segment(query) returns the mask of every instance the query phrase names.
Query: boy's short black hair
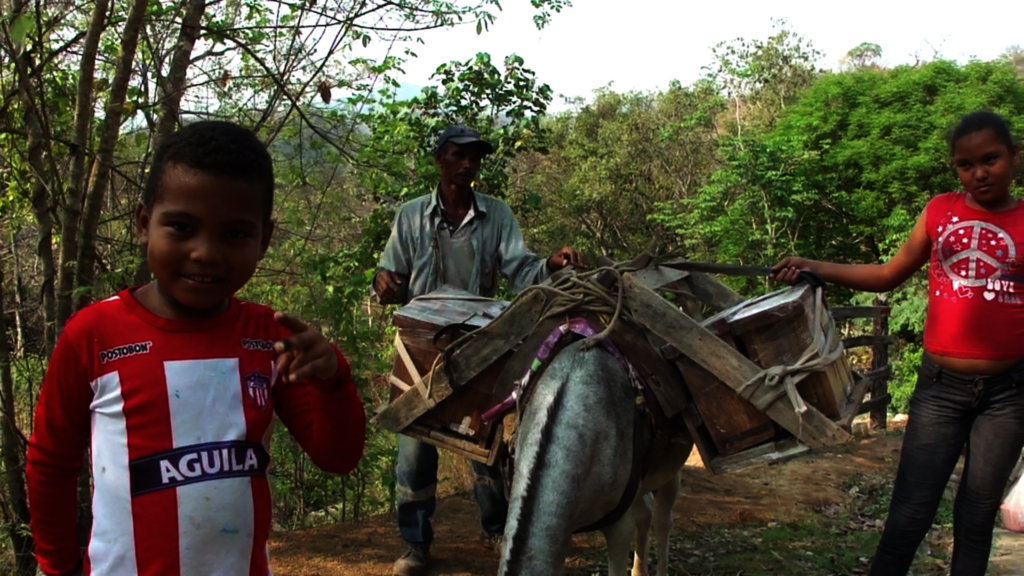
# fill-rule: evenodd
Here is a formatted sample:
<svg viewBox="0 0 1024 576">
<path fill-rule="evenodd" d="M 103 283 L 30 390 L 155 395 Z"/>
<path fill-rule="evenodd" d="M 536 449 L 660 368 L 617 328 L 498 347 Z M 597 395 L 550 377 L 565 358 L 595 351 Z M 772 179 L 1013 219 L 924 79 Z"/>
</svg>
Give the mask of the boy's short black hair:
<svg viewBox="0 0 1024 576">
<path fill-rule="evenodd" d="M 255 184 L 260 188 L 264 220 L 269 221 L 272 213 L 275 179 L 272 159 L 266 147 L 251 130 L 234 123 L 225 121 L 198 121 L 184 126 L 169 137 L 155 153 L 141 199 L 144 206 L 151 209 L 158 197 L 159 189 L 168 166 L 175 165 L 184 167 L 217 177 L 240 180 Z"/>
<path fill-rule="evenodd" d="M 957 142 L 964 137 L 985 130 L 991 130 L 995 135 L 1012 152 L 1016 146 L 1008 123 L 1004 117 L 994 112 L 986 110 L 979 110 L 966 115 L 962 118 L 952 132 L 949 138 L 950 154 L 954 156 Z"/>
</svg>

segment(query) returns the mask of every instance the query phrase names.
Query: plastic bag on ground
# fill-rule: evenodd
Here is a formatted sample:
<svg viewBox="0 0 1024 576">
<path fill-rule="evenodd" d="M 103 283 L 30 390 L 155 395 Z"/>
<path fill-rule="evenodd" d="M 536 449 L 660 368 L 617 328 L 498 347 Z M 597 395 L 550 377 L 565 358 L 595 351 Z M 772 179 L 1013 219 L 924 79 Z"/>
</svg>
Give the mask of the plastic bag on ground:
<svg viewBox="0 0 1024 576">
<path fill-rule="evenodd" d="M 1024 457 L 1015 469 L 1012 477 L 1013 481 L 1011 487 L 1000 508 L 1003 524 L 1006 529 L 1015 532 L 1024 532 L 1024 482 L 1020 482 L 1022 465 Z"/>
</svg>

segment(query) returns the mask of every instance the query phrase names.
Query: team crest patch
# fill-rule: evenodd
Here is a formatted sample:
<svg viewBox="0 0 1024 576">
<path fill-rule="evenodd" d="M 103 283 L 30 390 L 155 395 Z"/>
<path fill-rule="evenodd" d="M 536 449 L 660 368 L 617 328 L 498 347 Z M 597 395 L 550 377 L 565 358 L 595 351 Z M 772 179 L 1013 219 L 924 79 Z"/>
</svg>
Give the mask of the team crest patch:
<svg viewBox="0 0 1024 576">
<path fill-rule="evenodd" d="M 249 396 L 257 406 L 261 409 L 265 408 L 268 404 L 270 392 L 270 379 L 262 374 L 257 370 L 246 376 L 244 379 Z"/>
</svg>

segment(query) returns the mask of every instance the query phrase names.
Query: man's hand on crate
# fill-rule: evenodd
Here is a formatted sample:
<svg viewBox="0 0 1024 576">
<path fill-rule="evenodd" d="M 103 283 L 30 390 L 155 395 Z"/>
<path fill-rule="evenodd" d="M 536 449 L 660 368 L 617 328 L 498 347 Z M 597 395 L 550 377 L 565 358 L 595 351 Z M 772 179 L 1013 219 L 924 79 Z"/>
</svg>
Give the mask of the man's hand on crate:
<svg viewBox="0 0 1024 576">
<path fill-rule="evenodd" d="M 373 283 L 374 291 L 378 298 L 381 304 L 387 305 L 394 304 L 403 304 L 403 294 L 407 280 L 397 273 L 386 269 L 380 269 L 376 275 Z"/>
<path fill-rule="evenodd" d="M 561 249 L 547 260 L 547 267 L 553 271 L 558 271 L 570 265 L 578 269 L 586 269 L 582 254 L 577 250 L 568 246 Z"/>
</svg>

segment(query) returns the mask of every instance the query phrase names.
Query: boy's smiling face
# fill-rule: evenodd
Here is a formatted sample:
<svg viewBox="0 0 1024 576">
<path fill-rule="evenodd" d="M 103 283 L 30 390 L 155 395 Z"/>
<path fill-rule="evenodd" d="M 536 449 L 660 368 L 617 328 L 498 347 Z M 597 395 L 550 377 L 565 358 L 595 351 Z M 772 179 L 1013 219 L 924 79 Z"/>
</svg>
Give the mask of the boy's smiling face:
<svg viewBox="0 0 1024 576">
<path fill-rule="evenodd" d="M 258 184 L 215 176 L 178 165 L 168 165 L 151 208 L 137 207 L 136 218 L 140 240 L 147 246 L 147 259 L 157 283 L 139 290 L 136 297 L 155 314 L 171 318 L 209 317 L 224 311 L 229 297 L 247 283 L 268 248 L 273 226 L 265 213 Z"/>
</svg>

